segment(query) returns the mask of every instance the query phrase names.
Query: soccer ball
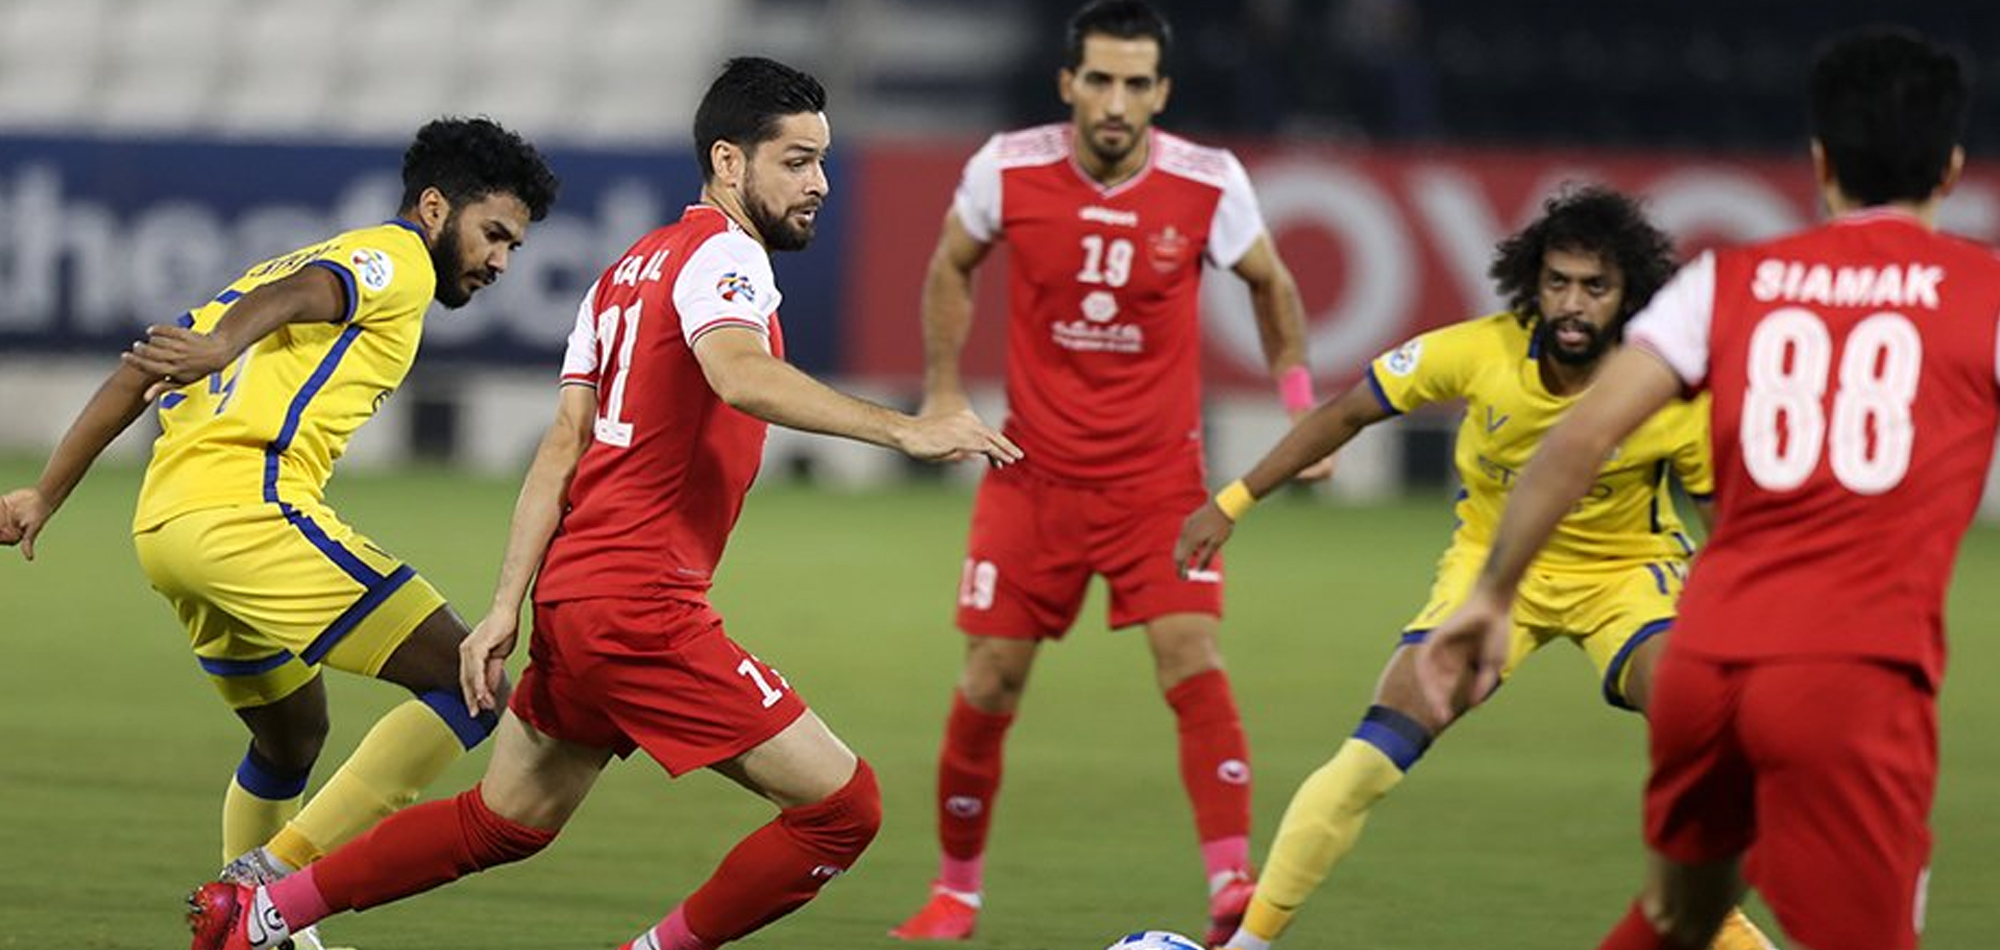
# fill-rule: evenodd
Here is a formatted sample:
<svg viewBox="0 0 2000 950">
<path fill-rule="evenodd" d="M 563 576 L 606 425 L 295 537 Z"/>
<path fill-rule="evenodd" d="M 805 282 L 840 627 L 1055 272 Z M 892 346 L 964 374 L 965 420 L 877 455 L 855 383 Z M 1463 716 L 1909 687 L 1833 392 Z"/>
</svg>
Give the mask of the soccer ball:
<svg viewBox="0 0 2000 950">
<path fill-rule="evenodd" d="M 1203 945 L 1192 939 L 1172 932 L 1153 930 L 1130 933 L 1117 941 L 1106 950 L 1207 950 Z"/>
</svg>

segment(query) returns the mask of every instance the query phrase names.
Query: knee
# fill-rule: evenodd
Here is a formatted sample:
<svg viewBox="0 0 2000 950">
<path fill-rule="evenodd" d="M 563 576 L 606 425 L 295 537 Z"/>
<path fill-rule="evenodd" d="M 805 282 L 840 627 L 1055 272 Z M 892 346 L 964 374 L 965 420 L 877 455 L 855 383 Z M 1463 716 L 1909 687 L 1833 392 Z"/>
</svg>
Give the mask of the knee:
<svg viewBox="0 0 2000 950">
<path fill-rule="evenodd" d="M 252 748 L 256 756 L 273 769 L 285 772 L 306 772 L 311 770 L 323 750 L 330 726 L 323 709 L 315 713 L 296 716 L 254 730 Z"/>
<path fill-rule="evenodd" d="M 547 847 L 557 837 L 557 831 L 530 826 L 503 816 L 485 803 L 481 786 L 477 786 L 457 796 L 456 803 L 461 825 L 465 830 L 469 853 L 475 866 L 481 868 L 527 859 Z"/>
<path fill-rule="evenodd" d="M 882 816 L 880 789 L 873 770 L 865 760 L 857 760 L 855 774 L 841 789 L 819 802 L 784 811 L 780 819 L 795 836 L 807 842 L 822 856 L 839 863 L 840 870 L 866 849 L 879 832 Z"/>
<path fill-rule="evenodd" d="M 1000 714 L 1013 712 L 1018 706 L 1024 692 L 1030 669 L 1027 665 L 1007 662 L 977 652 L 969 654 L 960 681 L 960 690 L 968 703 L 983 712 Z"/>
</svg>

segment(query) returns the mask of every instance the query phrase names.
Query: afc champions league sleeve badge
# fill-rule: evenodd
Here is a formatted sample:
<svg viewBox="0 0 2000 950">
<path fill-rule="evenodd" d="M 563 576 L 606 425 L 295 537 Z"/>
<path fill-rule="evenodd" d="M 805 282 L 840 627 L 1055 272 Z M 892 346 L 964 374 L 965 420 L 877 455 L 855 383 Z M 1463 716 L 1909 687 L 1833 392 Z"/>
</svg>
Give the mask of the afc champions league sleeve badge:
<svg viewBox="0 0 2000 950">
<path fill-rule="evenodd" d="M 392 261 L 383 251 L 367 248 L 356 248 L 350 256 L 349 264 L 358 282 L 369 290 L 377 292 L 384 290 L 393 280 L 394 266 Z"/>
<path fill-rule="evenodd" d="M 1393 375 L 1401 377 L 1410 375 L 1417 367 L 1421 351 L 1421 341 L 1413 339 L 1387 354 L 1384 359 L 1384 368 Z"/>
</svg>

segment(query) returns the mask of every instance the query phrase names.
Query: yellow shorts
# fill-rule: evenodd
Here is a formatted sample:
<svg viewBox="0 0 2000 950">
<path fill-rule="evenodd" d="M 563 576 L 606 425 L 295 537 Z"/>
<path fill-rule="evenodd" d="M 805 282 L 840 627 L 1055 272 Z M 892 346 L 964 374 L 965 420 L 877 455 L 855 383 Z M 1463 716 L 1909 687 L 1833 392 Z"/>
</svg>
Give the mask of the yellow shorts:
<svg viewBox="0 0 2000 950">
<path fill-rule="evenodd" d="M 1512 645 L 1501 677 L 1506 678 L 1531 653 L 1557 638 L 1567 639 L 1585 651 L 1598 672 L 1606 702 L 1621 708 L 1633 708 L 1624 696 L 1629 656 L 1644 641 L 1669 629 L 1676 614 L 1676 602 L 1687 577 L 1686 561 L 1665 560 L 1606 570 L 1574 571 L 1531 569 L 1524 578 L 1515 602 Z M 1428 604 L 1404 629 L 1403 643 L 1417 643 L 1462 602 L 1486 560 L 1486 550 L 1452 548 L 1441 559 Z"/>
<path fill-rule="evenodd" d="M 323 506 L 288 508 L 264 504 L 213 508 L 184 514 L 134 537 L 138 558 L 154 588 L 171 602 L 188 632 L 194 655 L 232 709 L 266 705 L 287 696 L 316 677 L 322 664 L 372 677 L 421 622 L 445 602 L 436 590 L 407 566 L 357 534 Z"/>
</svg>

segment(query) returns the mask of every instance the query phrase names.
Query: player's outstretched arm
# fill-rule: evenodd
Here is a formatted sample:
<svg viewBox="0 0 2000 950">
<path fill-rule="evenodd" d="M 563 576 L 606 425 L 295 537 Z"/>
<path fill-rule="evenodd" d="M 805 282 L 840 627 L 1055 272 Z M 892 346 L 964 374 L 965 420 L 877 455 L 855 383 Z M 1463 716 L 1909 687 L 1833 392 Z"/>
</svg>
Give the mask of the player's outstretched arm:
<svg viewBox="0 0 2000 950">
<path fill-rule="evenodd" d="M 11 526 L 0 530 L 0 544 L 19 545 L 28 561 L 35 558 L 35 541 L 48 520 L 58 510 L 104 449 L 144 411 L 153 377 L 122 363 L 104 382 L 76 418 L 48 460 L 35 486 L 9 492 L 4 500 Z"/>
<path fill-rule="evenodd" d="M 980 422 L 968 409 L 914 417 L 837 391 L 770 354 L 764 335 L 753 330 L 727 327 L 708 331 L 695 341 L 693 351 L 712 389 L 730 406 L 768 422 L 799 430 L 841 436 L 891 448 L 925 461 L 955 461 L 981 455 L 996 466 L 1020 460 L 1022 453 L 1009 439 Z"/>
<path fill-rule="evenodd" d="M 1610 450 L 1681 391 L 1682 380 L 1662 359 L 1639 347 L 1624 347 L 1608 359 L 1588 391 L 1547 434 L 1511 492 L 1486 561 L 1465 606 L 1433 630 L 1418 650 L 1419 686 L 1434 713 L 1454 712 L 1491 694 L 1507 652 L 1505 616 L 1521 579 L 1560 521 L 1588 491 Z"/>
<path fill-rule="evenodd" d="M 581 458 L 591 443 L 598 402 L 595 387 L 573 383 L 561 387 L 556 417 L 541 440 L 517 498 L 499 577 L 490 609 L 461 644 L 460 680 L 469 711 L 496 709 L 496 694 L 504 674 L 504 662 L 516 646 L 520 613 L 533 578 L 559 525 L 568 488 Z"/>
<path fill-rule="evenodd" d="M 1295 279 L 1267 233 L 1261 234 L 1232 269 L 1245 282 L 1250 292 L 1261 347 L 1289 418 L 1296 423 L 1314 408 L 1303 303 Z M 1335 464 L 1330 454 L 1297 472 L 1295 478 L 1314 482 L 1331 476 Z"/>
<path fill-rule="evenodd" d="M 171 385 L 186 385 L 226 367 L 252 345 L 285 324 L 311 322 L 335 323 L 348 315 L 346 292 L 338 277 L 325 267 L 309 266 L 289 276 L 255 288 L 236 301 L 209 332 L 201 332 L 183 326 L 148 326 L 148 339 L 137 343 L 124 357 L 125 363 Z"/>
<path fill-rule="evenodd" d="M 1247 474 L 1187 516 L 1174 551 L 1175 561 L 1182 571 L 1205 570 L 1232 532 L 1235 520 L 1255 502 L 1306 469 L 1326 459 L 1365 428 L 1390 416 L 1365 382 L 1305 414 Z"/>
<path fill-rule="evenodd" d="M 919 415 L 958 411 L 969 407 L 960 372 L 961 355 L 972 325 L 974 301 L 974 272 L 989 248 L 968 233 L 955 211 L 947 212 L 937 244 L 927 268 L 921 299 L 921 311 L 925 356 L 924 396 Z"/>
</svg>

